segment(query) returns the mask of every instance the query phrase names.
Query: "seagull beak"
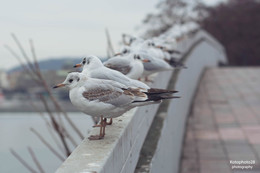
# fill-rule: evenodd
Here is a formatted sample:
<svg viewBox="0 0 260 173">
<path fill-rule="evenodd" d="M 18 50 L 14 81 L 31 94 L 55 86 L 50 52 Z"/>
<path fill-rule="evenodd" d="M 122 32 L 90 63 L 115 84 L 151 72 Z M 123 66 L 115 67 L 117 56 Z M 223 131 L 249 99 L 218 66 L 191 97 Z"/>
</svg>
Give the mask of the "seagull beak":
<svg viewBox="0 0 260 173">
<path fill-rule="evenodd" d="M 168 49 L 167 48 L 163 48 L 163 51 L 168 52 Z"/>
<path fill-rule="evenodd" d="M 73 68 L 77 68 L 82 66 L 82 64 L 77 64 L 73 66 L 75 67 Z"/>
<path fill-rule="evenodd" d="M 66 85 L 62 83 L 60 84 L 58 84 L 53 87 L 54 88 L 64 87 Z"/>
<path fill-rule="evenodd" d="M 116 53 L 114 56 L 123 55 L 120 53 Z"/>
<path fill-rule="evenodd" d="M 142 62 L 145 63 L 146 63 L 151 61 L 147 59 L 143 59 Z"/>
</svg>

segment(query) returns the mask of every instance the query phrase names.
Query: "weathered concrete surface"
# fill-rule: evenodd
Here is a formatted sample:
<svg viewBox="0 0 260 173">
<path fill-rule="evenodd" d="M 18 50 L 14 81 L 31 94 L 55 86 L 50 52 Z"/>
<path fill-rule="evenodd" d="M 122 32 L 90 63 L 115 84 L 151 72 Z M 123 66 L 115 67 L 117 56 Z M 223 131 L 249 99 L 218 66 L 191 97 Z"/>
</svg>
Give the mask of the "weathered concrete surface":
<svg viewBox="0 0 260 173">
<path fill-rule="evenodd" d="M 184 143 L 184 147 L 182 152 L 181 173 L 217 173 L 246 172 L 260 172 L 259 166 L 260 166 L 259 158 L 260 154 L 260 72 L 260 68 L 211 68 L 206 70 L 201 81 L 193 103 L 192 110 L 187 122 L 186 135 Z M 230 160 L 242 160 L 255 161 L 255 164 L 252 163 L 253 169 L 231 169 L 236 164 L 230 164 Z M 245 166 L 251 164 L 243 164 Z"/>
</svg>

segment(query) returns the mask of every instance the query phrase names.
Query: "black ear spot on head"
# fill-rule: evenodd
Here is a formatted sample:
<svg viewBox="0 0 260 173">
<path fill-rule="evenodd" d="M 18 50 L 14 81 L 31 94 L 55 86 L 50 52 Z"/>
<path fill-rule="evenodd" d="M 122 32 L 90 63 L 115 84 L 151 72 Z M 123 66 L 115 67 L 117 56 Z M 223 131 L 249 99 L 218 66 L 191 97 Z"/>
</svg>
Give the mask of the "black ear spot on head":
<svg viewBox="0 0 260 173">
<path fill-rule="evenodd" d="M 77 83 L 80 79 L 81 78 L 77 78 Z"/>
<path fill-rule="evenodd" d="M 86 58 L 83 58 L 83 62 L 82 60 L 83 66 L 86 62 Z"/>
</svg>

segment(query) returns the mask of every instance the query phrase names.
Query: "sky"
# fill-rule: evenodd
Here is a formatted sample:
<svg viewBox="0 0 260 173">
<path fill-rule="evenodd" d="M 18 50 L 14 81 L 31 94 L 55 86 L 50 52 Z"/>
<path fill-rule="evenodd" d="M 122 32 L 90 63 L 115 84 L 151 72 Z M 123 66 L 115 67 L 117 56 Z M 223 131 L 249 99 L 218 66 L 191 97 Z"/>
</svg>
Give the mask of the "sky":
<svg viewBox="0 0 260 173">
<path fill-rule="evenodd" d="M 28 0 L 12 0 L 2 1 L 0 7 L 0 69 L 8 69 L 17 65 L 17 61 L 3 46 L 8 45 L 17 52 L 19 52 L 17 47 L 12 38 L 11 33 L 16 35 L 27 52 L 30 56 L 29 39 L 33 39 L 37 56 L 39 60 L 65 56 L 82 57 L 88 55 L 106 56 L 106 43 L 105 28 L 108 28 L 115 50 L 119 50 L 121 37 L 122 33 L 126 33 L 136 35 L 136 27 L 140 25 L 146 14 L 153 12 L 159 0 L 91 0 L 79 0 L 75 1 L 69 0 L 46 0 L 42 1 Z M 214 4 L 217 0 L 205 0 L 210 4 Z"/>
</svg>

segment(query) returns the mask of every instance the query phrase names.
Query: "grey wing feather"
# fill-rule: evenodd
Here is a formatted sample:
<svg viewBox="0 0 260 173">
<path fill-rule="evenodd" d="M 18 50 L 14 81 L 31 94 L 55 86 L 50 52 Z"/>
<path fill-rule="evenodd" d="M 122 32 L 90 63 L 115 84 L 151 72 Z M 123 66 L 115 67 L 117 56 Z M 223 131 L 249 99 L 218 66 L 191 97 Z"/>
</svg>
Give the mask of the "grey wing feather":
<svg viewBox="0 0 260 173">
<path fill-rule="evenodd" d="M 143 83 L 139 81 L 135 80 L 133 80 L 129 78 L 121 73 L 117 71 L 104 67 L 103 69 L 102 67 L 102 73 L 99 73 L 101 72 L 97 70 L 93 70 L 91 73 L 91 77 L 94 78 L 110 80 L 112 80 L 114 83 L 115 81 L 124 85 L 128 87 L 138 87 L 147 89 L 150 88 L 150 87 Z"/>
<path fill-rule="evenodd" d="M 132 67 L 129 66 L 129 60 L 122 58 L 118 59 L 120 58 L 114 58 L 112 59 L 111 59 L 104 63 L 104 67 L 105 65 L 106 67 L 120 72 L 124 74 L 125 75 L 129 73 L 131 71 Z"/>
<path fill-rule="evenodd" d="M 116 81 L 125 85 L 128 85 L 130 83 L 130 79 L 129 79 L 121 73 L 117 71 L 107 68 L 103 68 L 103 73 L 101 73 L 98 71 L 94 71 L 91 73 L 91 77 L 93 78 L 104 79 Z"/>
<path fill-rule="evenodd" d="M 163 60 L 159 59 L 155 59 L 155 60 L 152 61 L 154 62 L 150 62 L 144 63 L 144 69 L 150 71 L 164 70 L 169 69 L 169 70 L 173 68 L 168 64 L 168 63 Z"/>
<path fill-rule="evenodd" d="M 117 83 L 112 84 L 112 81 L 103 81 L 97 85 L 87 89 L 82 93 L 83 97 L 89 100 L 90 101 L 97 101 L 106 103 L 111 104 L 115 106 L 122 106 L 130 103 L 133 101 L 133 97 L 124 94 L 122 89 L 117 86 L 122 86 L 121 84 L 117 84 Z"/>
</svg>

